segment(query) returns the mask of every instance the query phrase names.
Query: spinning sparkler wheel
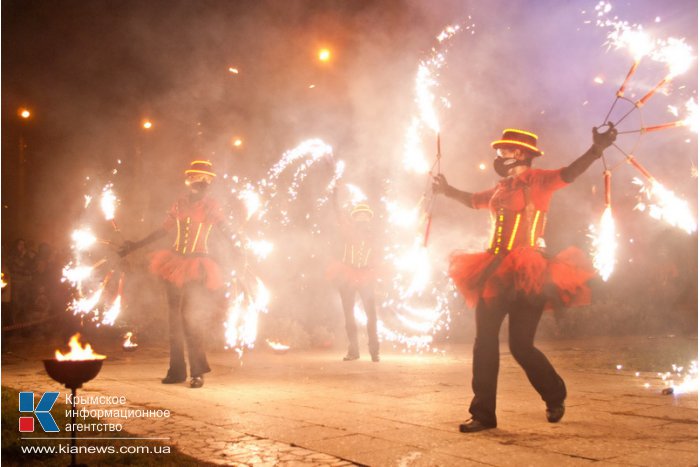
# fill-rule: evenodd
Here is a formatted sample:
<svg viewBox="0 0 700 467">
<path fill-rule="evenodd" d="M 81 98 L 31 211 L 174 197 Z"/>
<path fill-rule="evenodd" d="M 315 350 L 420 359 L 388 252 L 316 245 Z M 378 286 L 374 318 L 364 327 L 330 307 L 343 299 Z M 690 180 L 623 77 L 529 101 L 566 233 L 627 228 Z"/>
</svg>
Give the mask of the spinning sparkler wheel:
<svg viewBox="0 0 700 467">
<path fill-rule="evenodd" d="M 636 141 L 630 145 L 622 141 L 615 146 L 625 158 L 619 163 L 610 167 L 603 156 L 605 191 L 605 209 L 597 229 L 591 225 L 594 265 L 605 281 L 612 272 L 615 261 L 616 235 L 611 205 L 611 179 L 612 171 L 624 162 L 628 163 L 642 175 L 644 180 L 634 180 L 642 188 L 640 192 L 650 200 L 654 198 L 655 202 L 649 204 L 652 217 L 662 220 L 689 233 L 695 231 L 697 227 L 688 204 L 663 186 L 635 157 L 642 135 L 652 132 L 684 126 L 689 126 L 697 132 L 697 104 L 693 98 L 685 104 L 689 115 L 685 119 L 647 127 L 643 121 L 641 109 L 656 93 L 667 85 L 674 78 L 688 69 L 692 60 L 692 52 L 683 40 L 671 38 L 665 41 L 654 41 L 641 29 L 631 29 L 621 23 L 609 37 L 612 44 L 618 47 L 627 47 L 633 52 L 634 62 L 620 87 L 603 123 L 613 122 L 620 136 L 629 135 L 636 135 Z M 626 87 L 636 72 L 642 58 L 647 55 L 666 64 L 668 69 L 666 76 L 638 100 L 632 101 L 624 96 Z M 639 127 L 631 127 L 628 119 L 634 112 L 638 115 Z M 641 211 L 646 209 L 647 203 L 641 201 L 637 206 Z"/>
<path fill-rule="evenodd" d="M 72 300 L 67 307 L 80 321 L 81 326 L 90 325 L 99 326 L 113 326 L 121 313 L 123 290 L 128 264 L 117 255 L 117 246 L 125 242 L 115 219 L 115 214 L 118 201 L 111 182 L 103 186 L 97 195 L 85 195 L 84 211 L 80 214 L 80 227 L 73 231 L 71 238 L 72 259 L 63 269 L 63 282 L 67 282 L 73 287 Z"/>
<path fill-rule="evenodd" d="M 597 130 L 600 131 L 610 123 L 617 129 L 619 139 L 616 142 L 616 147 L 624 154 L 634 154 L 639 145 L 642 133 L 641 130 L 644 126 L 644 121 L 641 107 L 637 106 L 635 102 L 623 96 L 617 95 L 605 118 Z"/>
</svg>

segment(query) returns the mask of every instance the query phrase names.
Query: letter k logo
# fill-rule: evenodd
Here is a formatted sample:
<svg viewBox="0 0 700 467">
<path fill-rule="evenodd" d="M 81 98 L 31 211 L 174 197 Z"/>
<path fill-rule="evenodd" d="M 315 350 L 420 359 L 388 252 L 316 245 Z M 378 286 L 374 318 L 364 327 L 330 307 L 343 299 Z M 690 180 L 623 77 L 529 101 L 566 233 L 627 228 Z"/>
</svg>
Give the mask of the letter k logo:
<svg viewBox="0 0 700 467">
<path fill-rule="evenodd" d="M 34 407 L 34 392 L 19 392 L 19 411 L 24 413 L 29 412 L 34 413 L 42 428 L 46 432 L 58 432 L 59 428 L 50 412 L 52 408 L 59 396 L 59 392 L 47 392 L 43 394 L 38 404 Z M 34 417 L 19 417 L 20 432 L 34 432 Z"/>
</svg>

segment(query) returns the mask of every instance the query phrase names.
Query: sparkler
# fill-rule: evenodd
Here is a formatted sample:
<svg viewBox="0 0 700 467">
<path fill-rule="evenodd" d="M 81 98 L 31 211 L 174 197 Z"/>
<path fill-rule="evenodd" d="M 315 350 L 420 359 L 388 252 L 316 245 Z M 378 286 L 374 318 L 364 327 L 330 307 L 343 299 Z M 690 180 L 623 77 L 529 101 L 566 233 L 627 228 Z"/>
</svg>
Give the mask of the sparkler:
<svg viewBox="0 0 700 467">
<path fill-rule="evenodd" d="M 274 248 L 274 245 L 269 241 L 264 239 L 258 240 L 254 240 L 248 239 L 245 245 L 246 249 L 252 252 L 254 256 L 260 260 L 267 258 Z"/>
<path fill-rule="evenodd" d="M 377 319 L 377 332 L 381 341 L 390 342 L 394 344 L 403 346 L 405 350 L 412 350 L 420 352 L 430 348 L 434 340 L 429 327 L 424 327 L 425 333 L 417 335 L 408 335 L 404 333 L 398 332 L 386 326 L 382 320 Z M 361 326 L 366 326 L 367 322 L 366 314 L 359 304 L 356 304 L 354 308 L 354 317 Z M 436 352 L 437 348 L 432 350 Z"/>
<path fill-rule="evenodd" d="M 100 205 L 105 217 L 105 220 L 113 222 L 116 231 L 116 224 L 114 224 L 114 221 L 116 209 L 116 204 L 117 198 L 112 189 L 112 185 L 109 184 L 104 187 L 101 197 L 100 201 Z"/>
<path fill-rule="evenodd" d="M 256 277 L 256 288 L 254 293 L 249 293 L 245 289 L 241 290 L 229 304 L 228 317 L 225 323 L 225 336 L 227 347 L 235 350 L 237 354 L 241 357 L 246 349 L 253 349 L 257 337 L 259 313 L 266 313 L 270 298 L 270 294 L 263 282 Z"/>
<path fill-rule="evenodd" d="M 73 258 L 63 269 L 61 282 L 68 282 L 74 289 L 74 296 L 68 305 L 68 309 L 82 318 L 88 318 L 98 326 L 103 325 L 113 325 L 121 312 L 124 272 L 119 273 L 119 280 L 116 289 L 109 284 L 114 274 L 115 267 L 107 256 L 92 264 L 90 257 L 95 254 L 104 254 L 104 251 L 99 250 L 98 245 L 113 245 L 112 242 L 98 238 L 93 232 L 92 227 L 88 225 L 73 231 L 71 235 Z M 120 234 L 119 229 L 115 221 L 116 209 L 118 198 L 114 191 L 113 184 L 108 181 L 99 192 L 99 208 L 103 218 L 111 224 L 114 232 Z M 96 216 L 92 208 L 94 196 L 88 193 L 84 198 L 84 212 L 82 218 L 82 223 L 87 225 L 89 220 L 94 220 Z M 109 264 L 109 268 L 103 276 L 98 275 L 102 267 Z M 106 297 L 113 297 L 108 306 L 103 306 Z M 111 172 L 116 174 L 116 169 Z M 122 164 L 118 159 L 117 163 Z"/>
<path fill-rule="evenodd" d="M 631 155 L 626 155 L 627 162 L 640 172 L 649 183 L 648 187 L 639 179 L 633 179 L 633 183 L 641 186 L 640 191 L 646 195 L 647 200 L 655 199 L 657 203 L 647 203 L 641 202 L 637 204 L 636 209 L 643 211 L 648 209 L 649 214 L 656 219 L 662 220 L 689 233 L 691 233 L 697 230 L 697 225 L 694 219 L 690 208 L 687 202 L 679 198 L 671 191 L 665 187 L 643 166 Z"/>
<path fill-rule="evenodd" d="M 384 197 L 381 199 L 388 214 L 388 222 L 393 225 L 404 228 L 416 228 L 414 227 L 420 223 L 420 211 L 422 202 L 420 202 L 415 206 L 411 208 L 406 208 L 402 206 L 397 202 Z"/>
<path fill-rule="evenodd" d="M 350 203 L 353 207 L 354 206 L 360 203 L 367 201 L 367 196 L 360 188 L 353 184 L 349 183 L 345 183 L 344 187 L 345 186 L 350 193 L 351 196 Z"/>
<path fill-rule="evenodd" d="M 607 169 L 604 173 L 605 199 L 605 208 L 602 215 L 597 230 L 592 224 L 589 228 L 593 251 L 593 265 L 603 280 L 607 282 L 614 269 L 616 248 L 617 250 L 616 231 L 611 205 L 611 172 Z"/>
<path fill-rule="evenodd" d="M 656 376 L 664 386 L 660 392 L 664 395 L 674 395 L 676 396 L 689 393 L 697 393 L 700 388 L 700 380 L 698 377 L 698 370 L 697 361 L 692 361 L 687 367 L 674 364 L 671 365 L 671 371 L 661 372 L 657 372 Z M 647 389 L 652 388 L 652 384 L 647 381 L 642 386 Z M 639 378 L 642 374 L 638 371 L 634 373 L 635 377 Z M 618 370 L 622 370 L 622 365 L 617 365 Z"/>
<path fill-rule="evenodd" d="M 407 313 L 397 319 L 398 323 L 408 330 L 409 334 L 392 329 L 384 322 L 379 319 L 379 334 L 383 340 L 409 348 L 422 351 L 432 344 L 432 335 L 409 335 L 418 332 L 431 333 L 445 325 L 435 323 L 439 320 L 445 321 L 446 300 L 442 300 L 440 292 L 425 290 L 430 278 L 431 268 L 421 267 L 430 264 L 427 250 L 421 247 L 421 238 L 414 235 L 415 230 L 420 229 L 420 217 L 421 204 L 408 209 L 401 203 L 385 198 L 381 200 L 386 206 L 392 228 L 401 225 L 403 230 L 412 237 L 411 246 L 407 253 L 400 239 L 387 250 L 387 262 L 395 268 L 393 278 L 389 283 L 391 287 L 382 303 L 382 309 L 389 314 Z M 319 139 L 308 139 L 293 149 L 285 152 L 280 160 L 269 170 L 266 178 L 254 184 L 249 184 L 248 189 L 257 193 L 260 201 L 260 206 L 255 216 L 257 220 L 266 220 L 270 206 L 270 200 L 278 196 L 283 175 L 294 167 L 289 184 L 282 192 L 286 193 L 285 200 L 289 203 L 295 201 L 300 187 L 312 166 L 320 161 L 332 162 L 333 172 L 325 188 L 325 195 L 317 200 L 316 208 L 320 208 L 339 184 L 345 169 L 344 161 L 334 161 L 331 147 Z M 230 302 L 228 318 L 225 324 L 226 347 L 234 349 L 241 357 L 245 350 L 253 347 L 257 336 L 258 315 L 267 299 L 259 287 L 253 295 L 240 281 L 236 281 L 229 295 Z M 345 183 L 352 204 L 367 200 L 366 194 L 357 186 Z M 270 244 L 267 240 L 244 240 L 247 251 L 263 249 Z M 427 302 L 434 301 L 429 307 L 412 307 L 406 302 L 417 297 Z M 288 222 L 286 211 L 279 207 L 283 227 Z M 421 266 L 411 263 L 411 258 L 421 260 Z M 264 254 L 255 256 L 261 260 Z M 253 198 L 247 194 L 244 198 Z"/>
<path fill-rule="evenodd" d="M 302 166 L 302 170 L 298 176 L 306 176 L 306 169 L 315 162 L 326 156 L 332 157 L 333 152 L 332 147 L 321 140 L 317 138 L 312 138 L 301 142 L 298 146 L 284 153 L 281 159 L 270 169 L 268 180 L 273 181 L 277 179 L 291 164 L 306 156 L 311 156 L 310 160 Z"/>
<path fill-rule="evenodd" d="M 238 198 L 243 201 L 247 212 L 246 217 L 246 221 L 250 220 L 253 215 L 258 212 L 262 204 L 259 193 L 256 192 L 251 184 L 247 184 L 245 188 L 239 192 Z"/>
<path fill-rule="evenodd" d="M 619 134 L 634 133 L 638 132 L 642 134 L 652 132 L 673 128 L 686 127 L 692 132 L 697 134 L 700 121 L 698 114 L 698 105 L 694 98 L 690 98 L 685 105 L 687 112 L 686 118 L 667 123 L 644 127 L 638 130 L 633 130 L 620 132 Z M 676 108 L 670 105 L 671 113 L 677 116 L 678 112 Z"/>
<path fill-rule="evenodd" d="M 641 187 L 639 192 L 643 194 L 647 201 L 641 201 L 634 207 L 641 211 L 648 211 L 649 215 L 657 220 L 661 220 L 674 227 L 679 228 L 689 234 L 697 230 L 697 224 L 693 217 L 692 212 L 689 205 L 686 201 L 679 198 L 650 175 L 647 179 L 649 183 L 648 187 L 643 181 L 636 178 L 632 181 Z M 638 164 L 634 159 L 629 161 Z M 653 199 L 655 203 L 649 201 Z"/>
<path fill-rule="evenodd" d="M 448 282 L 446 276 L 435 279 L 432 261 L 427 248 L 432 222 L 433 195 L 429 193 L 433 170 L 440 174 L 441 150 L 440 125 L 438 107 L 449 107 L 449 100 L 438 94 L 440 70 L 446 65 L 447 52 L 453 38 L 458 34 L 473 29 L 474 25 L 459 24 L 445 27 L 436 37 L 437 43 L 428 57 L 419 62 L 415 78 L 414 95 L 416 114 L 411 119 L 406 132 L 402 160 L 404 169 L 410 173 L 428 177 L 424 194 L 417 202 L 408 202 L 385 196 L 381 200 L 386 212 L 387 228 L 395 242 L 385 248 L 385 262 L 392 267 L 390 287 L 380 305 L 384 315 L 393 316 L 396 324 L 406 332 L 390 328 L 386 320 L 377 320 L 378 332 L 382 340 L 419 352 L 431 348 L 434 333 L 448 326 L 449 320 L 445 286 Z M 432 165 L 428 162 L 423 149 L 423 140 L 426 135 L 434 137 L 436 142 L 435 160 Z M 356 316 L 360 322 L 367 322 L 360 308 L 356 307 Z M 438 284 L 430 289 L 429 284 Z"/>
<path fill-rule="evenodd" d="M 421 135 L 425 127 L 438 139 L 438 161 L 440 152 L 439 145 L 440 125 L 435 101 L 440 101 L 445 107 L 449 107 L 449 101 L 444 97 L 437 98 L 435 91 L 438 86 L 437 78 L 446 61 L 447 48 L 450 40 L 458 33 L 472 29 L 473 25 L 466 26 L 459 24 L 446 27 L 435 37 L 440 46 L 433 48 L 429 57 L 419 63 L 415 80 L 415 98 L 418 114 L 411 121 L 406 136 L 406 143 L 404 147 L 404 167 L 411 171 L 421 174 L 428 173 L 431 169 L 421 149 Z"/>
<path fill-rule="evenodd" d="M 639 25 L 631 25 L 625 21 L 602 19 L 598 19 L 597 24 L 602 27 L 609 27 L 613 29 L 607 36 L 607 45 L 616 49 L 624 48 L 628 50 L 633 58 L 633 63 L 620 87 L 616 93 L 616 97 L 604 121 L 606 123 L 618 100 L 624 96 L 625 90 L 643 58 L 648 56 L 653 60 L 665 64 L 668 69 L 666 76 L 661 80 L 641 98 L 634 102 L 634 107 L 620 118 L 615 124 L 616 126 L 624 120 L 633 110 L 638 109 L 645 105 L 651 97 L 668 84 L 676 77 L 687 71 L 693 60 L 692 49 L 681 39 L 671 37 L 665 40 L 656 40 Z M 596 9 L 600 18 L 608 13 L 612 7 L 604 8 L 599 5 Z"/>
<path fill-rule="evenodd" d="M 615 226 L 611 208 L 610 206 L 606 206 L 600 220 L 598 230 L 591 226 L 590 227 L 592 239 L 593 255 L 593 265 L 603 280 L 607 281 L 614 270 L 615 260 L 615 254 L 617 247 Z"/>
<path fill-rule="evenodd" d="M 332 147 L 317 137 L 303 141 L 294 148 L 285 152 L 280 159 L 268 171 L 266 177 L 256 182 L 241 180 L 236 177 L 223 177 L 232 181 L 231 193 L 243 202 L 246 212 L 245 230 L 252 228 L 248 221 L 258 221 L 268 228 L 276 231 L 290 223 L 287 210 L 283 205 L 275 205 L 277 217 L 270 219 L 271 202 L 283 192 L 287 195 L 280 201 L 288 203 L 296 201 L 300 189 L 309 173 L 311 167 L 321 161 L 332 162 L 333 172 L 326 186 L 324 195 L 317 200 L 316 206 L 320 207 L 327 202 L 329 195 L 336 187 L 344 172 L 344 161 L 334 161 Z M 249 271 L 248 256 L 243 271 L 233 271 L 231 285 L 227 294 L 228 302 L 227 318 L 224 324 L 224 334 L 227 348 L 234 349 L 241 358 L 246 349 L 252 349 L 257 339 L 259 314 L 267 312 L 270 293 L 261 279 Z M 257 261 L 261 261 L 267 258 L 274 248 L 273 243 L 264 237 L 264 231 L 258 230 L 255 235 L 250 235 L 243 231 L 237 233 L 237 243 Z M 254 286 L 247 285 L 248 281 L 243 277 L 255 277 Z M 271 220 L 278 221 L 281 225 L 270 226 Z M 280 188 L 283 179 L 285 181 L 284 190 Z"/>
<path fill-rule="evenodd" d="M 678 395 L 692 392 L 697 393 L 700 388 L 700 381 L 698 377 L 698 367 L 696 361 L 692 361 L 686 373 L 684 374 L 684 367 L 678 367 L 675 365 L 671 365 L 676 376 L 683 379 L 677 383 L 674 381 L 670 388 L 672 394 Z"/>
<path fill-rule="evenodd" d="M 440 70 L 446 62 L 446 50 L 433 48 L 432 53 L 427 59 L 419 63 L 415 83 L 415 98 L 418 109 L 418 118 L 413 118 L 407 137 L 407 150 L 404 165 L 417 168 L 423 173 L 428 166 L 419 150 L 420 139 L 418 135 L 421 129 L 421 123 L 435 134 L 437 143 L 436 161 L 428 171 L 428 175 L 432 177 L 432 171 L 437 165 L 437 173 L 441 172 L 440 163 L 441 158 L 440 137 L 440 126 L 435 101 L 437 100 L 434 91 L 438 84 L 437 79 Z M 438 43 L 442 44 L 464 29 L 462 25 L 450 25 L 441 31 L 436 38 Z M 426 224 L 423 243 L 427 247 L 432 221 L 432 212 L 434 199 L 432 195 L 426 209 Z M 442 96 L 441 101 L 445 106 L 449 107 L 449 101 Z"/>
<path fill-rule="evenodd" d="M 625 23 L 620 22 L 613 24 L 614 30 L 608 35 L 609 45 L 619 48 L 627 48 L 631 52 L 634 61 L 624 81 L 616 93 L 617 97 L 623 97 L 625 89 L 631 78 L 635 73 L 642 58 L 648 55 L 654 49 L 654 43 L 651 37 L 643 30 L 641 26 L 634 26 L 630 27 Z"/>
<path fill-rule="evenodd" d="M 90 266 L 83 266 L 79 265 L 72 267 L 70 263 L 63 268 L 62 275 L 62 281 L 68 281 L 73 287 L 80 287 L 80 284 L 91 276 L 92 272 L 107 262 L 105 258 Z"/>
<path fill-rule="evenodd" d="M 325 191 L 325 195 L 318 199 L 317 206 L 320 207 L 324 205 L 328 201 L 330 194 L 334 192 L 339 181 L 343 176 L 345 169 L 345 162 L 341 160 L 342 161 L 337 161 L 334 165 L 334 171 L 330 181 L 327 185 Z"/>
<path fill-rule="evenodd" d="M 338 179 L 342 176 L 345 164 L 341 161 L 334 161 L 332 147 L 320 139 L 312 138 L 301 142 L 297 147 L 285 152 L 279 161 L 269 170 L 267 178 L 258 183 L 261 191 L 268 193 L 270 199 L 274 198 L 278 192 L 277 184 L 282 174 L 296 162 L 304 159 L 297 167 L 286 191 L 288 195 L 288 202 L 296 200 L 299 189 L 308 174 L 309 168 L 322 159 L 333 163 L 334 174 L 327 187 L 327 192 L 333 191 Z M 289 220 L 285 212 L 281 211 L 283 219 L 283 224 L 288 224 Z M 327 197 L 320 199 L 318 204 L 322 205 L 327 201 Z"/>
<path fill-rule="evenodd" d="M 72 232 L 71 238 L 73 241 L 73 248 L 79 251 L 85 251 L 91 248 L 97 241 L 97 239 L 92 233 L 89 229 L 79 229 Z"/>
<path fill-rule="evenodd" d="M 113 271 L 110 271 L 106 276 L 98 288 L 88 296 L 82 296 L 73 300 L 69 307 L 75 315 L 85 316 L 91 313 L 95 315 L 98 313 L 97 308 L 99 304 L 106 286 L 112 277 Z"/>
<path fill-rule="evenodd" d="M 405 253 L 394 258 L 394 264 L 398 272 L 409 273 L 411 278 L 408 287 L 399 289 L 401 298 L 407 298 L 421 293 L 425 288 L 429 282 L 431 277 L 431 267 L 430 258 L 427 249 L 417 240 L 413 246 Z"/>
<path fill-rule="evenodd" d="M 618 92 L 603 122 L 607 122 L 617 102 L 624 96 L 625 90 L 636 71 L 643 57 L 648 57 L 667 66 L 667 72 L 665 77 L 633 104 L 632 108 L 616 121 L 615 127 L 624 120 L 635 110 L 641 109 L 656 93 L 689 68 L 694 58 L 691 48 L 685 43 L 684 39 L 670 38 L 663 40 L 655 40 L 638 25 L 630 26 L 627 22 L 598 19 L 598 25 L 604 27 L 612 27 L 613 31 L 608 36 L 608 45 L 617 48 L 624 48 L 630 51 L 633 58 L 633 63 Z M 649 185 L 637 179 L 632 181 L 641 186 L 641 193 L 645 196 L 646 202 L 641 200 L 636 209 L 648 211 L 651 216 L 691 233 L 697 229 L 688 204 L 658 182 L 635 158 L 618 147 L 625 156 L 627 162 L 643 175 Z M 610 200 L 610 173 L 606 167 L 605 178 L 606 199 L 605 208 L 597 230 L 592 225 L 590 228 L 593 245 L 594 264 L 604 281 L 611 275 L 614 266 L 615 240 L 615 229 Z M 648 126 L 642 126 L 639 130 L 622 131 L 617 134 L 640 133 L 640 135 L 672 128 L 687 127 L 696 133 L 698 128 L 697 103 L 693 98 L 686 103 L 688 116 L 683 120 Z M 608 13 L 613 7 L 601 1 L 596 8 L 599 18 Z M 677 110 L 671 106 L 672 113 L 677 114 Z M 648 203 L 653 198 L 656 202 Z"/>
<path fill-rule="evenodd" d="M 102 324 L 109 325 L 110 326 L 114 324 L 121 311 L 121 304 L 123 292 L 124 274 L 125 273 L 121 273 L 118 284 L 117 295 L 109 309 L 104 313 L 102 320 Z"/>
</svg>

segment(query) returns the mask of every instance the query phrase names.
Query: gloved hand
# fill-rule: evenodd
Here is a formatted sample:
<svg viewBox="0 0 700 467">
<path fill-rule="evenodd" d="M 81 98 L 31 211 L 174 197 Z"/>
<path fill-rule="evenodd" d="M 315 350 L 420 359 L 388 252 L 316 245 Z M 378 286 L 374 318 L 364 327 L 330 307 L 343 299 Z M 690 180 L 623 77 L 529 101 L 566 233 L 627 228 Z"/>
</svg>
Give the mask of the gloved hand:
<svg viewBox="0 0 700 467">
<path fill-rule="evenodd" d="M 127 240 L 118 248 L 117 252 L 120 257 L 123 257 L 127 255 L 139 247 L 137 243 L 132 241 Z"/>
<path fill-rule="evenodd" d="M 593 140 L 593 146 L 598 152 L 602 154 L 603 150 L 607 148 L 612 145 L 615 141 L 618 133 L 614 125 L 610 122 L 607 123 L 608 129 L 601 133 L 595 126 L 592 130 Z"/>
<path fill-rule="evenodd" d="M 438 174 L 433 177 L 432 189 L 433 193 L 438 194 L 446 194 L 450 187 L 447 181 L 445 176 L 442 174 Z"/>
</svg>

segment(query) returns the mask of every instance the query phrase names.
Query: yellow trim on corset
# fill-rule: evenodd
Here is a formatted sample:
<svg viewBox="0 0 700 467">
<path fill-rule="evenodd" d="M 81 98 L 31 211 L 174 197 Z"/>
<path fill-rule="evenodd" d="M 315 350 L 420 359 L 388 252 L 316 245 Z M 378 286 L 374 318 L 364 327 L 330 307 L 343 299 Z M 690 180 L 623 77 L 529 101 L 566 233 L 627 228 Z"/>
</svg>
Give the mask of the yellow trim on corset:
<svg viewBox="0 0 700 467">
<path fill-rule="evenodd" d="M 531 246 L 535 246 L 537 227 L 538 222 L 541 211 L 537 210 L 535 214 L 535 216 L 533 224 L 531 228 L 530 237 L 530 244 Z"/>
<path fill-rule="evenodd" d="M 507 248 L 509 251 L 511 250 L 516 237 L 521 217 L 521 215 L 519 212 L 516 216 L 513 228 L 508 244 Z"/>
<path fill-rule="evenodd" d="M 209 224 L 206 235 L 205 236 L 204 243 L 204 247 L 205 253 L 208 253 L 208 238 L 212 229 L 213 225 L 214 224 Z"/>
<path fill-rule="evenodd" d="M 193 243 L 191 248 L 191 252 L 194 253 L 197 243 L 199 236 L 201 232 L 202 226 L 204 224 L 200 223 L 199 222 L 196 235 Z"/>
<path fill-rule="evenodd" d="M 176 251 L 179 250 L 180 234 L 180 222 L 178 218 L 176 218 L 176 223 L 177 233 L 175 241 L 174 248 Z"/>
<path fill-rule="evenodd" d="M 187 217 L 186 220 L 185 234 L 183 250 L 182 249 L 182 254 L 186 254 L 187 246 L 189 238 L 189 233 L 190 217 Z"/>
</svg>

